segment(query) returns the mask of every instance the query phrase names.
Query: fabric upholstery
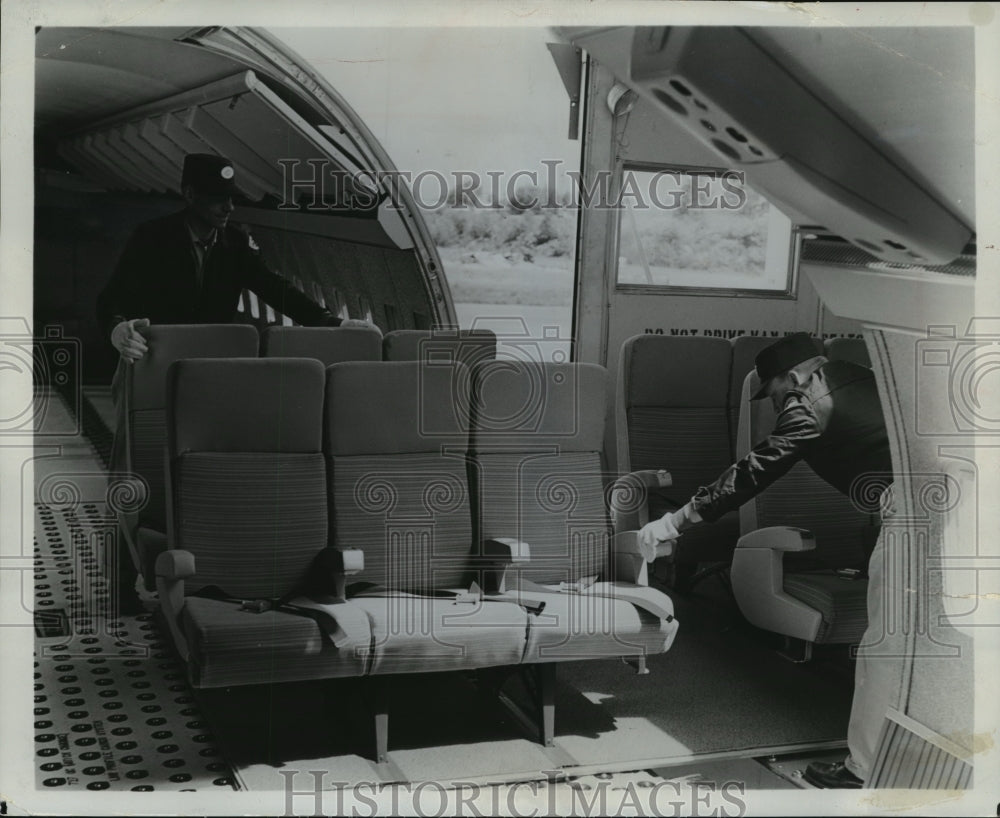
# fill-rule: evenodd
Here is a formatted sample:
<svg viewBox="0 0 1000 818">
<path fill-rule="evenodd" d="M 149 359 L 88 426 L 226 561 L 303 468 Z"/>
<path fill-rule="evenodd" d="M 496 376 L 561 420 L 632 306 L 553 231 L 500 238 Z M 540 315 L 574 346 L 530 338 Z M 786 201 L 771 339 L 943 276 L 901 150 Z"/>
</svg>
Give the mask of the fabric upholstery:
<svg viewBox="0 0 1000 818">
<path fill-rule="evenodd" d="M 645 334 L 628 339 L 623 347 L 626 408 L 638 406 L 667 406 L 677 408 L 720 407 L 729 378 L 731 353 L 729 340 L 698 336 L 666 336 Z"/>
<path fill-rule="evenodd" d="M 530 545 L 530 566 L 522 571 L 524 577 L 536 582 L 575 581 L 581 577 L 604 573 L 608 568 L 610 527 L 605 510 L 605 500 L 598 453 L 525 452 L 519 451 L 476 454 L 473 481 L 479 523 L 476 543 L 492 538 L 516 538 Z"/>
<path fill-rule="evenodd" d="M 535 364 L 501 362 L 477 366 L 473 373 L 474 415 L 470 446 L 473 462 L 470 474 L 475 499 L 476 543 L 491 538 L 513 537 L 528 543 L 531 551 L 530 567 L 523 572 L 526 578 L 539 582 L 574 581 L 585 575 L 603 574 L 608 566 L 610 528 L 602 475 L 602 453 L 607 410 L 607 376 L 603 368 L 585 364 Z M 534 434 L 524 427 L 530 424 L 536 430 Z"/>
<path fill-rule="evenodd" d="M 138 524 L 162 531 L 166 531 L 166 494 L 164 478 L 164 454 L 167 437 L 165 408 L 167 373 L 170 365 L 182 358 L 225 357 L 255 357 L 257 353 L 257 330 L 250 325 L 153 325 L 143 330 L 149 349 L 148 353 L 125 370 L 125 388 L 128 392 L 123 398 L 127 406 L 130 433 L 127 443 L 132 470 L 144 479 L 148 488 L 148 500 L 138 514 Z"/>
<path fill-rule="evenodd" d="M 131 424 L 132 470 L 145 481 L 147 488 L 147 503 L 138 511 L 138 520 L 140 524 L 166 531 L 166 493 L 164 473 L 164 453 L 167 439 L 165 411 L 161 408 L 143 410 L 132 413 Z"/>
<path fill-rule="evenodd" d="M 622 349 L 621 374 L 630 470 L 665 469 L 670 472 L 673 486 L 651 494 L 647 513 L 652 520 L 684 504 L 700 486 L 712 481 L 733 462 L 727 405 L 732 353 L 730 341 L 721 338 L 642 335 L 628 340 Z M 724 559 L 730 557 L 739 531 L 736 515 L 728 515 L 713 524 L 696 527 L 677 542 L 671 559 L 682 564 Z"/>
<path fill-rule="evenodd" d="M 660 619 L 624 600 L 573 593 L 543 593 L 534 590 L 523 593 L 523 597 L 546 602 L 541 614 L 529 617 L 528 636 L 524 662 L 571 661 L 637 655 L 651 655 L 664 652 L 670 647 L 677 628 L 677 623 Z M 507 595 L 517 598 L 517 591 Z"/>
<path fill-rule="evenodd" d="M 423 365 L 417 362 L 385 362 L 379 363 L 341 363 L 328 368 L 326 389 L 325 448 L 333 456 L 419 453 L 440 451 L 442 446 L 465 447 L 469 420 L 468 400 L 470 386 L 468 369 L 459 364 L 447 363 Z"/>
<path fill-rule="evenodd" d="M 505 360 L 479 364 L 472 372 L 473 413 L 470 447 L 481 451 L 484 447 L 557 446 L 561 452 L 602 451 L 607 414 L 607 371 L 602 367 L 591 364 L 573 364 L 518 362 Z"/>
<path fill-rule="evenodd" d="M 491 330 L 440 330 L 395 330 L 386 334 L 382 340 L 382 354 L 385 361 L 454 360 L 471 367 L 480 362 L 496 358 L 497 338 Z"/>
<path fill-rule="evenodd" d="M 845 579 L 831 572 L 811 572 L 807 573 L 785 573 L 783 588 L 787 594 L 807 604 L 821 614 L 823 622 L 817 637 L 817 642 L 830 643 L 859 643 L 867 625 L 867 611 L 866 600 L 868 581 L 864 579 Z"/>
<path fill-rule="evenodd" d="M 274 358 L 224 361 L 180 361 L 171 371 L 169 418 L 172 457 L 170 461 L 172 545 L 192 553 L 195 573 L 183 578 L 185 596 L 177 618 L 189 647 L 189 674 L 196 685 L 204 687 L 362 675 L 367 667 L 364 652 L 338 650 L 313 617 L 281 610 L 258 613 L 241 610 L 238 603 L 196 595 L 272 601 L 301 594 L 305 586 L 321 594 L 325 589 L 317 582 L 315 560 L 327 548 L 329 535 L 326 466 L 321 446 L 324 369 L 316 360 Z"/>
<path fill-rule="evenodd" d="M 321 632 L 317 623 L 310 617 L 283 611 L 270 611 L 260 614 L 240 610 L 236 603 L 197 597 L 188 597 L 181 615 L 182 625 L 191 653 L 189 673 L 197 687 L 216 687 L 251 683 L 297 681 L 318 678 L 333 678 L 363 675 L 368 662 L 367 650 L 338 651 Z"/>
<path fill-rule="evenodd" d="M 333 544 L 343 548 L 359 548 L 364 551 L 365 569 L 349 578 L 352 583 L 370 583 L 395 589 L 422 590 L 454 586 L 469 586 L 469 559 L 473 547 L 464 450 L 452 456 L 437 453 L 381 454 L 330 458 L 329 464 L 330 484 L 329 498 L 333 525 Z"/>
<path fill-rule="evenodd" d="M 381 359 L 381 335 L 377 329 L 362 327 L 299 327 L 273 326 L 266 329 L 261 336 L 261 357 L 301 357 L 318 359 L 324 366 L 346 361 L 376 361 Z"/>
<path fill-rule="evenodd" d="M 185 583 L 187 594 L 208 586 L 216 586 L 231 596 L 251 598 L 277 598 L 291 591 L 297 582 L 304 577 L 315 555 L 327 545 L 327 513 L 324 460 L 321 453 L 305 454 L 214 452 L 185 453 L 173 462 L 174 544 L 195 554 L 197 573 Z"/>
<path fill-rule="evenodd" d="M 272 358 L 268 359 L 243 359 L 181 360 L 170 367 L 168 387 L 171 407 L 168 413 L 168 442 L 172 457 L 187 451 L 282 452 L 319 452 L 321 448 L 324 369 L 318 361 L 301 358 Z"/>
<path fill-rule="evenodd" d="M 149 352 L 130 367 L 130 407 L 132 411 L 164 408 L 166 401 L 166 374 L 170 365 L 177 360 L 197 358 L 255 358 L 258 354 L 258 335 L 255 326 L 239 324 L 210 324 L 158 325 L 154 324 L 142 331 L 147 340 Z"/>
<path fill-rule="evenodd" d="M 520 606 L 498 602 L 458 603 L 451 600 L 393 594 L 383 596 L 351 598 L 351 604 L 362 608 L 372 620 L 373 652 L 370 673 L 377 674 L 442 671 L 519 664 L 523 658 L 529 614 Z"/>
</svg>

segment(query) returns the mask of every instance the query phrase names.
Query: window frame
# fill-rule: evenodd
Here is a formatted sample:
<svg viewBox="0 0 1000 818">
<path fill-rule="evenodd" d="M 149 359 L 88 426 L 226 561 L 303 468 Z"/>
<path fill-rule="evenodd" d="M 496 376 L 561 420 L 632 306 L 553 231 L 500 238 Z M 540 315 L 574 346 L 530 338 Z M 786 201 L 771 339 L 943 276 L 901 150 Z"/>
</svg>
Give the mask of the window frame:
<svg viewBox="0 0 1000 818">
<path fill-rule="evenodd" d="M 770 289 L 648 284 L 619 283 L 619 270 L 622 223 L 625 207 L 619 205 L 615 224 L 613 266 L 613 288 L 616 293 L 631 295 L 657 295 L 740 298 L 759 298 L 775 300 L 796 300 L 798 296 L 799 273 L 799 259 L 802 241 L 801 233 L 803 228 L 792 220 L 788 238 L 787 265 L 784 288 L 780 289 Z M 662 172 L 692 176 L 700 174 L 707 174 L 718 177 L 725 173 L 734 172 L 732 168 L 627 161 L 618 166 L 617 191 L 621 192 L 625 173 L 631 171 L 655 173 Z M 776 207 L 763 192 L 757 191 L 772 207 Z"/>
</svg>

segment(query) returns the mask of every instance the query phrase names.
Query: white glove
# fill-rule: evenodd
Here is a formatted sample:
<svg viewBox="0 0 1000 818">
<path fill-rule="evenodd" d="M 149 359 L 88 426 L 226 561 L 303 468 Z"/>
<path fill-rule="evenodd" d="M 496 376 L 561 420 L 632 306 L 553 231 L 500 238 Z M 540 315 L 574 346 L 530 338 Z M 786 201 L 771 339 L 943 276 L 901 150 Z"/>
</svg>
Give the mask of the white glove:
<svg viewBox="0 0 1000 818">
<path fill-rule="evenodd" d="M 111 343 L 119 352 L 126 362 L 131 363 L 142 358 L 148 351 L 148 347 L 144 338 L 137 329 L 147 327 L 151 324 L 147 318 L 122 321 L 113 328 L 111 335 Z"/>
<path fill-rule="evenodd" d="M 675 540 L 680 536 L 675 520 L 674 513 L 669 512 L 660 519 L 646 524 L 639 532 L 638 538 L 640 550 L 643 557 L 647 562 L 653 562 L 656 556 L 657 545 L 663 542 Z"/>
</svg>

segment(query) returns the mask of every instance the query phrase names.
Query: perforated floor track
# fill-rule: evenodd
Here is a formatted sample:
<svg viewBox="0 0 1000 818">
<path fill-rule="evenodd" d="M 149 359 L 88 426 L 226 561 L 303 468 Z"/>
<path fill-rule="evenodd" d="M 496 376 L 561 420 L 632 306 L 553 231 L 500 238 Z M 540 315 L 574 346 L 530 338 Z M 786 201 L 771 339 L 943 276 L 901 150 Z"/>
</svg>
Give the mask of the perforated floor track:
<svg viewBox="0 0 1000 818">
<path fill-rule="evenodd" d="M 63 635 L 35 635 L 34 694 L 36 781 L 40 788 L 150 791 L 189 790 L 235 786 L 232 771 L 221 755 L 185 679 L 183 666 L 175 658 L 151 615 L 109 617 L 110 598 L 104 572 L 108 550 L 113 547 L 114 526 L 102 503 L 72 502 L 62 506 L 36 505 L 35 576 L 36 623 L 46 632 Z"/>
</svg>

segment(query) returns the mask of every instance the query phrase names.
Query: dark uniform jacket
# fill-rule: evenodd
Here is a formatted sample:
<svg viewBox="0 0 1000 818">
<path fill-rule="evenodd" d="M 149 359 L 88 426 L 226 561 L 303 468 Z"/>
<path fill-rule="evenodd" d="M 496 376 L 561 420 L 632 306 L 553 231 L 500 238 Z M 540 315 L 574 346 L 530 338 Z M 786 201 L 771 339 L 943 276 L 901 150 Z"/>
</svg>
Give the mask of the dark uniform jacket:
<svg viewBox="0 0 1000 818">
<path fill-rule="evenodd" d="M 823 479 L 846 495 L 850 495 L 851 484 L 860 476 L 871 473 L 891 474 L 892 469 L 888 438 L 873 373 L 867 368 L 845 361 L 824 362 L 802 386 L 788 392 L 772 433 L 710 485 L 699 488 L 692 501 L 694 507 L 705 520 L 713 521 L 751 499 L 789 471 L 796 462 L 803 459 Z"/>
<path fill-rule="evenodd" d="M 97 299 L 98 318 L 108 338 L 117 323 L 125 319 L 148 318 L 152 324 L 229 323 L 236 317 L 240 292 L 246 287 L 275 309 L 304 325 L 338 325 L 341 320 L 303 294 L 284 278 L 267 268 L 247 234 L 232 226 L 218 231 L 216 241 L 205 257 L 200 288 L 192 241 L 183 211 L 139 225 L 130 238 L 107 285 Z"/>
</svg>

